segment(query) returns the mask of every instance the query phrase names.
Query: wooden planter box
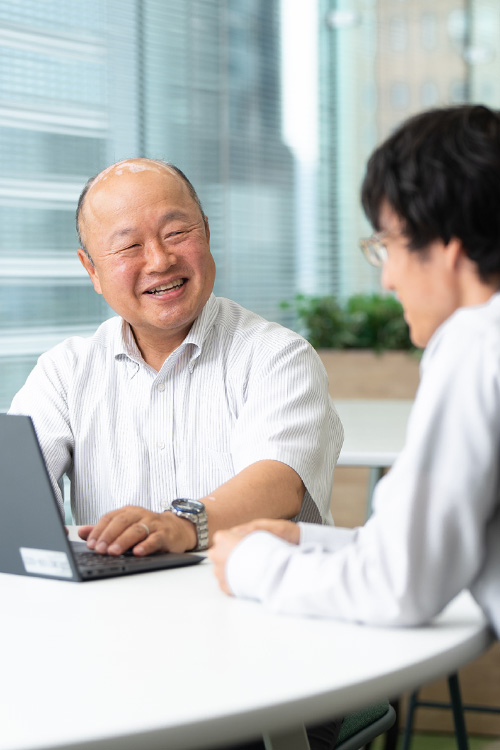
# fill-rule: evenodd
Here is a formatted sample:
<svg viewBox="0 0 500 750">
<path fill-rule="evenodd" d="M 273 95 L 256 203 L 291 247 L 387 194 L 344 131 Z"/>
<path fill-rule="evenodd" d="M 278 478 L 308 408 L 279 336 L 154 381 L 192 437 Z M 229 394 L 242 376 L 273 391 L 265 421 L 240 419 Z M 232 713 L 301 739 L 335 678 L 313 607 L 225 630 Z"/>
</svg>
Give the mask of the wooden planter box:
<svg viewBox="0 0 500 750">
<path fill-rule="evenodd" d="M 330 385 L 330 393 L 333 398 L 361 398 L 410 399 L 415 396 L 419 380 L 419 355 L 413 352 L 395 351 L 383 352 L 379 354 L 369 350 L 341 350 L 321 349 L 318 353 L 326 369 Z"/>
</svg>

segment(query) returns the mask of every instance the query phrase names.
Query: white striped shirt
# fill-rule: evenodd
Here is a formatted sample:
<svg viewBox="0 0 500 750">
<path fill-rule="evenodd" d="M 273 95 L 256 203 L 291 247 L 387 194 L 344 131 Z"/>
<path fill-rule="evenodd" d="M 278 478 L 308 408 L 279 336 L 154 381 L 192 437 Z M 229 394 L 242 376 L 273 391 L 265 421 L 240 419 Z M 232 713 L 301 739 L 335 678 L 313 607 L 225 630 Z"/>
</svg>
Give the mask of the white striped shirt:
<svg viewBox="0 0 500 750">
<path fill-rule="evenodd" d="M 166 360 L 158 373 L 143 361 L 129 325 L 118 316 L 103 323 L 91 338 L 72 337 L 43 355 L 12 403 L 10 413 L 31 415 L 61 507 L 62 497 L 58 484 L 65 472 L 71 480 L 71 506 L 75 524 L 94 524 L 105 513 L 128 504 L 139 505 L 160 513 L 177 497 L 202 498 L 254 462 L 271 458 L 289 465 L 300 475 L 307 489 L 299 519 L 330 522 L 329 509 L 334 468 L 343 441 L 343 429 L 329 397 L 326 373 L 315 351 L 301 336 L 275 323 L 271 323 L 231 301 L 212 295 L 182 344 Z"/>
</svg>

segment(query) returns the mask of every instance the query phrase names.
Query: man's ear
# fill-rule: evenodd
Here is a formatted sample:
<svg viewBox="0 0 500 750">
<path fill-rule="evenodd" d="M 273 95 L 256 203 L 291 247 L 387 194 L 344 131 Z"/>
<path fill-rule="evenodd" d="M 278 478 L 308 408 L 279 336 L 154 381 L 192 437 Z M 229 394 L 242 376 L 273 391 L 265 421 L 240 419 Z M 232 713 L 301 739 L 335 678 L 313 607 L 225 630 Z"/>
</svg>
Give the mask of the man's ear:
<svg viewBox="0 0 500 750">
<path fill-rule="evenodd" d="M 94 265 L 85 251 L 81 247 L 77 251 L 79 259 L 85 269 L 90 277 L 93 285 L 96 292 L 97 293 L 102 295 L 102 292 L 97 272 Z"/>
<path fill-rule="evenodd" d="M 463 258 L 467 257 L 462 244 L 461 240 L 453 236 L 445 247 L 447 265 L 450 270 L 456 270 Z"/>
</svg>

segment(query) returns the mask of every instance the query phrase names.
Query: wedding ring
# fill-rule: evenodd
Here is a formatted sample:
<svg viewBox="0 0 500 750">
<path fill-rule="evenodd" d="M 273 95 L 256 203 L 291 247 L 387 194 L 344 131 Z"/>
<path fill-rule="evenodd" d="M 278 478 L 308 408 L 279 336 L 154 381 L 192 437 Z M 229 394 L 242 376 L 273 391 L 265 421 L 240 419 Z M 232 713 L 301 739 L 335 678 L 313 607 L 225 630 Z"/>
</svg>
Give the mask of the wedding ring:
<svg viewBox="0 0 500 750">
<path fill-rule="evenodd" d="M 150 531 L 148 527 L 145 523 L 141 522 L 139 522 L 139 525 L 143 527 L 146 533 L 146 538 L 150 535 Z"/>
</svg>

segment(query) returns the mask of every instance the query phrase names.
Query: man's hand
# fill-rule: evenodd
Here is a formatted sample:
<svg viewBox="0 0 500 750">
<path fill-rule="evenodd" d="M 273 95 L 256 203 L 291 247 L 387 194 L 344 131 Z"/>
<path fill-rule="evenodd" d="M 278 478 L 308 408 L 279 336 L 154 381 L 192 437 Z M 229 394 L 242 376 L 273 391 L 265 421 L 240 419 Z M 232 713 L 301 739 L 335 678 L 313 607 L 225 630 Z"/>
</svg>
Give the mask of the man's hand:
<svg viewBox="0 0 500 750">
<path fill-rule="evenodd" d="M 260 519 L 235 527 L 230 530 L 217 532 L 214 537 L 214 543 L 208 553 L 209 557 L 214 565 L 214 572 L 221 588 L 226 594 L 233 595 L 226 580 L 226 566 L 229 556 L 244 537 L 256 531 L 263 530 L 272 533 L 290 543 L 298 544 L 300 539 L 300 530 L 297 524 L 289 521 L 270 519 Z"/>
<path fill-rule="evenodd" d="M 157 552 L 182 552 L 194 549 L 197 543 L 196 526 L 187 519 L 183 519 L 170 512 L 155 513 L 139 506 L 126 506 L 121 509 L 105 514 L 95 526 L 82 526 L 78 532 L 80 537 L 87 541 L 87 546 L 100 554 L 119 555 L 132 548 L 134 555 L 144 556 Z"/>
<path fill-rule="evenodd" d="M 226 578 L 226 564 L 229 556 L 245 535 L 240 533 L 235 529 L 225 531 L 218 531 L 214 536 L 214 544 L 209 550 L 208 555 L 214 566 L 214 572 L 221 588 L 227 595 L 233 595 L 228 586 Z"/>
</svg>

